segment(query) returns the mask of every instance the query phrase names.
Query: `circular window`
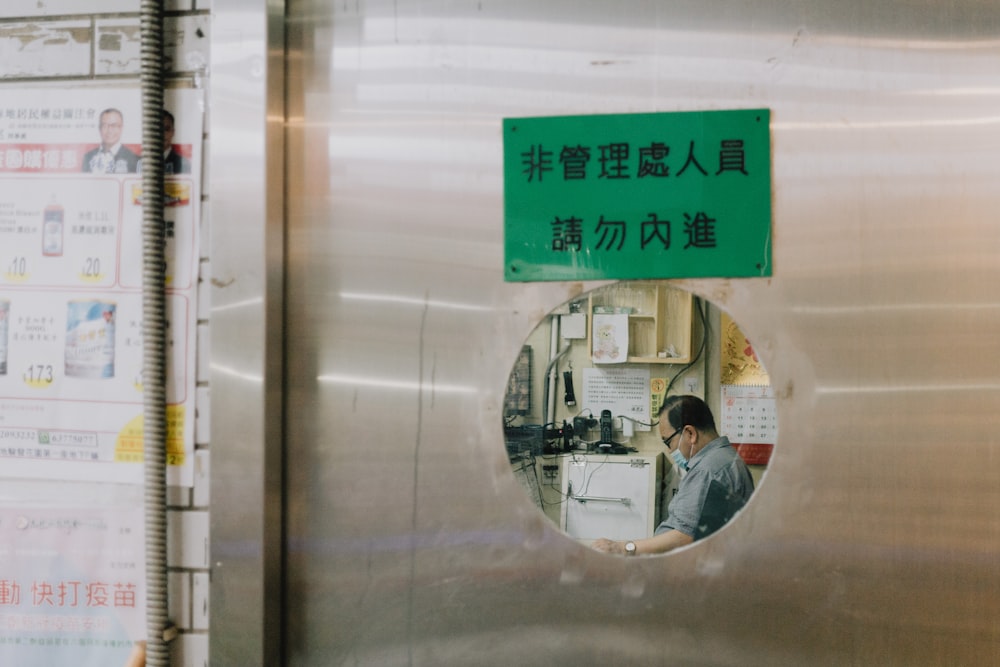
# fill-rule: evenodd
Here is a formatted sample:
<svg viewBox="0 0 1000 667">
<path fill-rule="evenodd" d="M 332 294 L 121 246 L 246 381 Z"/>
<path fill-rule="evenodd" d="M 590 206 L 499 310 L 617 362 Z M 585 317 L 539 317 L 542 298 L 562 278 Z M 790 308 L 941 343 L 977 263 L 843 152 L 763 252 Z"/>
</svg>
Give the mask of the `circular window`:
<svg viewBox="0 0 1000 667">
<path fill-rule="evenodd" d="M 526 340 L 511 370 L 503 407 L 505 442 L 513 473 L 538 509 L 566 534 L 601 551 L 626 555 L 650 555 L 670 551 L 711 535 L 732 520 L 747 503 L 765 471 L 776 439 L 777 425 L 769 377 L 737 323 L 713 305 L 663 280 L 610 284 L 563 304 L 543 319 Z"/>
</svg>

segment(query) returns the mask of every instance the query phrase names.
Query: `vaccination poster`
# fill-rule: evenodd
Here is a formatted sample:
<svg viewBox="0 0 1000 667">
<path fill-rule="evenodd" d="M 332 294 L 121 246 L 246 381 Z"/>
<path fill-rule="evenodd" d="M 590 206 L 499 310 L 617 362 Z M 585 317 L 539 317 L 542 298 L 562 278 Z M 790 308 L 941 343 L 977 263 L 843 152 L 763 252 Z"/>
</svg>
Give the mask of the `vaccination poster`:
<svg viewBox="0 0 1000 667">
<path fill-rule="evenodd" d="M 141 483 L 143 451 L 142 175 L 142 132 L 140 91 L 132 88 L 84 89 L 70 91 L 38 89 L 6 91 L 0 103 L 0 463 L 3 477 L 131 483 Z M 185 486 L 193 485 L 195 351 L 203 99 L 199 90 L 166 90 L 163 121 L 165 182 L 164 206 L 167 304 L 168 484 Z"/>
<path fill-rule="evenodd" d="M 135 642 L 145 638 L 145 604 L 143 512 L 141 506 L 105 509 L 0 507 L 0 664 L 21 667 L 49 667 L 55 665 L 73 665 L 77 667 L 115 667 L 125 665 Z"/>
</svg>

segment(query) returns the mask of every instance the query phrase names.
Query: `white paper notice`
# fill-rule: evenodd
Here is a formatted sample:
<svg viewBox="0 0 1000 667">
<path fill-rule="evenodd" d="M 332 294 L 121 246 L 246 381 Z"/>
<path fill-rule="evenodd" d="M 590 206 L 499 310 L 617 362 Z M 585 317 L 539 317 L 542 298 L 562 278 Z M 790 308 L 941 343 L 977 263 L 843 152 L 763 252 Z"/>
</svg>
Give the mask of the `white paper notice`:
<svg viewBox="0 0 1000 667">
<path fill-rule="evenodd" d="M 39 89 L 6 91 L 0 105 L 0 437 L 2 476 L 9 477 L 141 483 L 143 451 L 143 380 L 141 107 L 138 89 L 76 89 L 72 91 Z M 165 93 L 171 117 L 164 115 L 165 226 L 166 280 L 168 313 L 167 350 L 168 483 L 189 486 L 193 483 L 196 306 L 202 122 L 202 91 L 175 90 Z"/>
<path fill-rule="evenodd" d="M 582 410 L 590 410 L 591 415 L 598 416 L 604 408 L 610 410 L 614 417 L 625 416 L 644 424 L 650 423 L 650 374 L 648 366 L 631 368 L 583 368 L 583 393 Z M 636 423 L 637 430 L 647 430 L 649 428 Z"/>
</svg>

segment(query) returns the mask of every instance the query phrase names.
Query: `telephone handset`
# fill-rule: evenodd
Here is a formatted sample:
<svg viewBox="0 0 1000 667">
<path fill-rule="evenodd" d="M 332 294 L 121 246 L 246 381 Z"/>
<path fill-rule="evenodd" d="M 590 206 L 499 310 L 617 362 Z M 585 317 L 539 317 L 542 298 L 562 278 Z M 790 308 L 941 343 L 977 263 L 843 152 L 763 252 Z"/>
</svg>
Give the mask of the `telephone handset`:
<svg viewBox="0 0 1000 667">
<path fill-rule="evenodd" d="M 600 434 L 599 447 L 610 447 L 614 446 L 612 439 L 613 428 L 612 421 L 612 412 L 606 409 L 601 411 L 600 422 Z"/>
</svg>

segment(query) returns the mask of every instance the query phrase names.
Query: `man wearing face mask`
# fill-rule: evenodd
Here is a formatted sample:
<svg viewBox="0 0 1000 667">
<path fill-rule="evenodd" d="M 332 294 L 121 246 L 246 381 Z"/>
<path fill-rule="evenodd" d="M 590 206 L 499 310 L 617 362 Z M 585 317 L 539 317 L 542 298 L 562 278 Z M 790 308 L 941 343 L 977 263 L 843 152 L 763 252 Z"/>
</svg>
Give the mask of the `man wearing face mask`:
<svg viewBox="0 0 1000 667">
<path fill-rule="evenodd" d="M 672 460 L 683 476 L 677 491 L 669 506 L 667 519 L 660 524 L 651 538 L 617 541 L 602 538 L 592 543 L 594 548 L 603 552 L 631 555 L 663 553 L 691 543 L 718 530 L 746 503 L 754 489 L 753 479 L 748 469 L 727 438 L 718 434 L 713 416 L 706 403 L 694 395 L 670 396 L 664 401 L 659 414 L 659 430 L 663 443 L 669 449 Z"/>
</svg>

